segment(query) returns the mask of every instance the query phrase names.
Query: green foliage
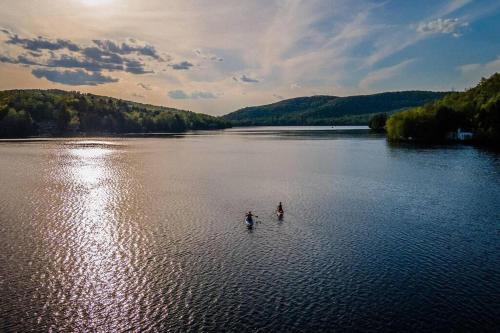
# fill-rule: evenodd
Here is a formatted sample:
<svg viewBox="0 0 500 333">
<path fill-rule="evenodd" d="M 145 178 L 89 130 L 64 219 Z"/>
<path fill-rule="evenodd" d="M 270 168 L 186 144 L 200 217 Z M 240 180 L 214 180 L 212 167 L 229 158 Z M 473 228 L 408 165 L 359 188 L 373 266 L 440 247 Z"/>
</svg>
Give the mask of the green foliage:
<svg viewBox="0 0 500 333">
<path fill-rule="evenodd" d="M 31 133 L 33 124 L 33 121 L 29 113 L 23 110 L 17 112 L 13 107 L 9 107 L 3 109 L 0 113 L 0 137 L 8 137 L 25 136 Z"/>
<path fill-rule="evenodd" d="M 424 142 L 435 142 L 447 140 L 447 133 L 455 131 L 460 128 L 474 132 L 477 141 L 496 146 L 500 145 L 500 74 L 496 73 L 488 79 L 483 78 L 477 86 L 464 92 L 450 94 L 437 101 L 393 115 L 388 119 L 386 127 L 388 138 L 395 141 L 410 140 Z"/>
<path fill-rule="evenodd" d="M 393 92 L 370 95 L 344 97 L 328 96 L 318 96 L 294 98 L 267 105 L 246 108 L 230 113 L 222 118 L 229 120 L 234 125 L 241 126 L 266 125 L 367 125 L 372 116 L 379 113 L 392 113 L 410 107 L 419 106 L 442 97 L 446 94 L 439 92 L 415 91 L 405 91 L 403 92 Z"/>
<path fill-rule="evenodd" d="M 220 118 L 192 112 L 126 101 L 108 97 L 56 90 L 13 90 L 0 92 L 0 137 L 17 137 L 33 135 L 61 135 L 78 132 L 87 133 L 126 133 L 179 132 L 188 130 L 225 128 L 230 126 L 228 122 Z"/>
<path fill-rule="evenodd" d="M 388 117 L 387 113 L 379 113 L 381 114 L 377 114 L 372 117 L 371 118 L 368 125 L 372 130 L 377 132 L 381 132 L 385 131 L 386 122 L 388 118 Z"/>
<path fill-rule="evenodd" d="M 500 93 L 498 93 L 482 105 L 474 120 L 477 124 L 478 134 L 481 138 L 486 140 L 490 140 L 498 145 L 500 144 Z"/>
</svg>

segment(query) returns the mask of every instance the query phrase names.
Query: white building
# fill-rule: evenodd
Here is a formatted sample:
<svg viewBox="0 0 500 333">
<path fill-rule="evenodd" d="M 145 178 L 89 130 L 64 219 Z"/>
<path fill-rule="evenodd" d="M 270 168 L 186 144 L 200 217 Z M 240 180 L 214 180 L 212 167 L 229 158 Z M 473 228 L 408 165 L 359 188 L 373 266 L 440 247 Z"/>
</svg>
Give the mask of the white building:
<svg viewBox="0 0 500 333">
<path fill-rule="evenodd" d="M 460 129 L 459 127 L 456 132 L 449 132 L 447 136 L 449 138 L 448 139 L 452 140 L 465 141 L 472 140 L 474 136 L 475 135 L 471 132 L 462 131 L 461 127 Z"/>
</svg>

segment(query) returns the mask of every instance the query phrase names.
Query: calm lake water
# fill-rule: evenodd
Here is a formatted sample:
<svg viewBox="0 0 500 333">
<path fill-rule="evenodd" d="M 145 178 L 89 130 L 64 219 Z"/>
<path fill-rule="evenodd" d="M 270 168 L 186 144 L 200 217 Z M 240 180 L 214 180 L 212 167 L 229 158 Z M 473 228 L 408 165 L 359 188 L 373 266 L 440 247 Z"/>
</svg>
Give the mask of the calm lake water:
<svg viewBox="0 0 500 333">
<path fill-rule="evenodd" d="M 75 139 L 0 142 L 0 331 L 142 332 L 169 331 L 430 331 L 500 331 L 500 155 L 466 146 L 431 148 L 392 147 L 381 137 L 359 129 L 323 128 L 251 128 L 160 137 Z M 255 211 L 260 222 L 250 231 L 245 227 L 243 217 L 247 210 Z M 284 203 L 285 219 L 278 221 L 273 210 L 280 200 Z"/>
</svg>

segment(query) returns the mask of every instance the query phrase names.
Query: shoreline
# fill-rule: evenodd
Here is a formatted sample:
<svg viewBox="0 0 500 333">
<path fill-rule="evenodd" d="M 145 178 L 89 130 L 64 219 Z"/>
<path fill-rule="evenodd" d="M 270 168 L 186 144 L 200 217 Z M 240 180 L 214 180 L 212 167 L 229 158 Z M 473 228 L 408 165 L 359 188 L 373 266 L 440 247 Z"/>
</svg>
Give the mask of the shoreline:
<svg viewBox="0 0 500 333">
<path fill-rule="evenodd" d="M 264 133 L 269 132 L 298 132 L 305 133 L 310 132 L 314 133 L 349 134 L 370 134 L 385 139 L 391 147 L 410 148 L 418 149 L 447 148 L 466 146 L 489 150 L 496 153 L 500 152 L 500 147 L 492 145 L 476 140 L 468 140 L 464 141 L 456 140 L 447 140 L 431 142 L 406 139 L 392 140 L 387 137 L 387 133 L 373 130 L 367 126 L 359 125 L 326 126 L 322 125 L 310 125 L 306 126 L 298 125 L 278 125 L 276 126 L 236 126 L 218 129 L 209 129 L 189 130 L 181 132 L 163 132 L 153 133 L 149 132 L 139 133 L 110 133 L 102 132 L 78 133 L 69 135 L 51 136 L 46 135 L 23 137 L 0 137 L 0 143 L 15 142 L 37 142 L 61 140 L 68 139 L 105 138 L 116 139 L 139 138 L 171 138 L 182 137 L 188 135 L 196 135 L 214 133 L 226 131 L 230 133 L 243 131 L 248 132 L 260 132 Z"/>
</svg>

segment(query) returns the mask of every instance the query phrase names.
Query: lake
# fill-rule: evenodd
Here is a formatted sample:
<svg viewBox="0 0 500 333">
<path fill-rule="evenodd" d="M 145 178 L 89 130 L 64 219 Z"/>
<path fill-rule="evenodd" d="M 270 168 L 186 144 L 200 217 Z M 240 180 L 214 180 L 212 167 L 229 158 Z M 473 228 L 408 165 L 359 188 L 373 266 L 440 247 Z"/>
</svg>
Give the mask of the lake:
<svg viewBox="0 0 500 333">
<path fill-rule="evenodd" d="M 287 128 L 265 127 L 135 138 L 75 138 L 0 142 L 0 331 L 237 331 L 468 331 L 500 331 L 500 155 L 468 146 L 430 147 L 390 146 L 381 135 L 371 134 L 363 128 Z M 250 210 L 260 217 L 253 230 L 244 226 L 244 213 Z M 274 209 L 281 200 L 286 213 L 282 221 L 277 220 Z"/>
</svg>

